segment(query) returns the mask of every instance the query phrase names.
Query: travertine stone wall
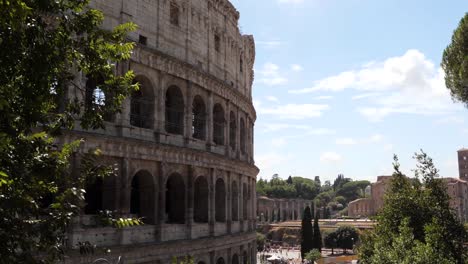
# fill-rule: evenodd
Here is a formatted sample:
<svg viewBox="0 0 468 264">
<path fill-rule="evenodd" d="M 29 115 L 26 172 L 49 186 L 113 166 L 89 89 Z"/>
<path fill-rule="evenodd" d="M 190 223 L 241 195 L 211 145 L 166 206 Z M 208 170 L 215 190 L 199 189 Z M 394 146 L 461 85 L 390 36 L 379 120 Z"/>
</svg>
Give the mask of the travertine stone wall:
<svg viewBox="0 0 468 264">
<path fill-rule="evenodd" d="M 117 74 L 133 70 L 141 87 L 139 96 L 133 95 L 124 101 L 122 112 L 109 119 L 104 130 L 86 131 L 79 128 L 64 134 L 59 143 L 86 138 L 79 151 L 85 153 L 95 148 L 102 149 L 103 162 L 117 167 L 117 175 L 103 181 L 99 191 L 101 198 L 97 207 L 115 211 L 121 216 L 144 217 L 145 226 L 119 229 L 107 227 L 95 227 L 94 216 L 84 214 L 76 219 L 69 234 L 70 257 L 66 263 L 85 263 L 76 253 L 77 243 L 87 241 L 100 247 L 111 247 L 112 253 L 108 258 L 122 256 L 126 263 L 169 263 L 172 257 L 194 256 L 196 263 L 255 263 L 256 247 L 255 243 L 256 205 L 255 185 L 258 169 L 254 164 L 253 134 L 256 115 L 252 102 L 253 67 L 255 56 L 254 37 L 240 34 L 238 24 L 239 14 L 228 0 L 121 0 L 92 1 L 92 7 L 102 10 L 105 15 L 104 28 L 110 29 L 121 23 L 130 21 L 138 24 L 138 30 L 128 35 L 137 45 L 131 59 L 116 66 Z M 71 88 L 69 95 L 84 101 L 97 87 L 87 87 L 88 79 L 82 74 L 77 76 L 77 82 L 87 89 L 92 89 L 90 94 Z M 202 135 L 195 136 L 195 98 L 202 101 L 204 108 L 197 128 Z M 171 109 L 171 91 L 176 91 L 177 110 Z M 215 121 L 214 107 L 222 108 L 222 117 Z M 78 157 L 73 162 L 75 171 L 79 172 L 80 161 Z M 177 10 L 177 24 L 171 10 Z M 206 219 L 195 219 L 200 215 L 207 215 Z M 216 219 L 221 211 L 224 218 Z M 231 215 L 237 211 L 237 218 Z"/>
<path fill-rule="evenodd" d="M 310 200 L 298 199 L 284 199 L 270 198 L 263 196 L 257 197 L 257 220 L 261 223 L 268 223 L 298 220 L 302 219 L 304 210 L 307 206 L 312 207 L 312 203 Z"/>
</svg>

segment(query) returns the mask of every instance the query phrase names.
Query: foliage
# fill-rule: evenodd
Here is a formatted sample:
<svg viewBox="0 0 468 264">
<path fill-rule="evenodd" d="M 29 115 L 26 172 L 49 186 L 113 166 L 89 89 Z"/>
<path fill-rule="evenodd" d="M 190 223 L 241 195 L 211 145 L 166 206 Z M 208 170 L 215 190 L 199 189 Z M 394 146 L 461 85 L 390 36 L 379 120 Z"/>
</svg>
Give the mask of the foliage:
<svg viewBox="0 0 468 264">
<path fill-rule="evenodd" d="M 314 250 L 309 251 L 305 256 L 304 258 L 312 263 L 314 263 L 314 262 L 322 257 L 320 252 L 316 249 L 312 249 Z"/>
<path fill-rule="evenodd" d="M 345 203 L 347 203 L 354 200 L 365 196 L 365 188 L 370 185 L 370 182 L 366 180 L 362 180 L 360 181 L 351 181 L 346 183 L 342 185 L 340 189 L 337 190 L 336 195 L 345 198 Z"/>
<path fill-rule="evenodd" d="M 313 243 L 312 239 L 313 235 L 312 222 L 312 216 L 311 211 L 309 206 L 307 206 L 304 210 L 303 217 L 301 225 L 301 258 L 303 259 L 305 258 L 305 254 L 313 249 Z"/>
<path fill-rule="evenodd" d="M 274 198 L 295 198 L 312 199 L 318 194 L 320 190 L 320 186 L 318 185 L 312 180 L 300 177 L 290 177 L 286 180 L 281 179 L 276 173 L 270 181 L 265 180 L 261 179 L 257 182 L 257 192 L 261 195 L 263 195 Z"/>
<path fill-rule="evenodd" d="M 72 129 L 76 121 L 85 129 L 102 128 L 105 115 L 119 110 L 124 99 L 137 85 L 131 85 L 134 76 L 131 72 L 119 77 L 114 75 L 116 63 L 129 58 L 134 44 L 124 41 L 128 32 L 136 28 L 133 24 L 120 25 L 110 32 L 99 28 L 103 20 L 102 13 L 88 7 L 88 1 L 17 0 L 0 2 L 0 80 L 0 216 L 0 255 L 4 263 L 55 263 L 63 254 L 64 235 L 71 217 L 77 213 L 82 203 L 87 173 L 93 177 L 100 173 L 109 174 L 105 166 L 95 166 L 90 162 L 84 165 L 81 175 L 72 174 L 69 169 L 70 160 L 74 158 L 96 160 L 95 156 L 99 156 L 99 150 L 79 157 L 75 153 L 81 141 L 58 146 L 53 137 L 60 135 L 62 131 Z M 99 76 L 103 82 L 100 88 L 108 95 L 104 104 L 88 108 L 72 94 L 67 93 L 70 87 L 81 87 L 73 80 L 78 72 L 94 78 Z M 44 252 L 41 258 L 37 257 L 37 252 Z"/>
<path fill-rule="evenodd" d="M 265 242 L 266 239 L 264 235 L 258 232 L 256 234 L 256 241 L 257 247 L 257 251 L 262 251 L 264 250 Z"/>
<path fill-rule="evenodd" d="M 333 184 L 333 189 L 336 191 L 342 187 L 342 186 L 348 182 L 353 181 L 349 178 L 345 178 L 343 174 L 339 174 L 335 180 Z"/>
<path fill-rule="evenodd" d="M 186 255 L 186 256 L 179 258 L 175 256 L 171 258 L 171 264 L 194 264 L 194 257 L 190 256 L 191 255 Z"/>
<path fill-rule="evenodd" d="M 355 227 L 349 226 L 341 226 L 334 232 L 336 232 L 337 242 L 337 247 L 342 249 L 346 252 L 347 249 L 353 249 L 354 245 L 359 242 L 359 235 Z"/>
<path fill-rule="evenodd" d="M 314 219 L 313 228 L 312 247 L 320 252 L 321 252 L 322 244 L 322 238 L 321 233 L 318 222 L 318 214 L 316 214 Z"/>
<path fill-rule="evenodd" d="M 468 12 L 464 16 L 461 20 L 457 28 L 453 33 L 451 42 L 444 51 L 441 65 L 445 73 L 445 84 L 450 91 L 452 96 L 455 100 L 463 102 L 468 107 Z"/>
<path fill-rule="evenodd" d="M 144 225 L 142 218 L 136 218 L 132 217 L 128 218 L 115 218 L 113 212 L 108 210 L 103 210 L 105 211 L 100 211 L 97 217 L 99 221 L 102 226 L 109 226 L 117 228 L 121 228 L 135 226 L 139 226 Z"/>
<path fill-rule="evenodd" d="M 377 224 L 373 231 L 364 235 L 359 251 L 360 258 L 363 263 L 456 263 L 461 264 L 468 260 L 463 255 L 463 244 L 468 241 L 467 232 L 449 206 L 449 199 L 444 182 L 438 178 L 438 171 L 435 167 L 431 158 L 422 152 L 414 154 L 417 162 L 415 173 L 416 178 L 422 179 L 421 184 L 416 181 L 410 180 L 400 172 L 397 156 L 394 157 L 394 172 L 389 191 L 385 197 L 384 206 L 377 217 Z M 389 262 L 382 261 L 391 258 Z"/>
</svg>

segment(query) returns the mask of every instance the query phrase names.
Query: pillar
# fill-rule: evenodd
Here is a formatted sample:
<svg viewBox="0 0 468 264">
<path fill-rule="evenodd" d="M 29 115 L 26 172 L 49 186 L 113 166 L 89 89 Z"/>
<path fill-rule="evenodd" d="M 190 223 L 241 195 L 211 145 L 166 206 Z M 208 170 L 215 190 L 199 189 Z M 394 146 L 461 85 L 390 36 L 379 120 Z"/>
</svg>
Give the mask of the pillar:
<svg viewBox="0 0 468 264">
<path fill-rule="evenodd" d="M 186 232 L 186 238 L 191 240 L 194 214 L 194 167 L 192 166 L 188 166 L 187 182 L 186 195 L 186 210 L 185 214 Z"/>
</svg>

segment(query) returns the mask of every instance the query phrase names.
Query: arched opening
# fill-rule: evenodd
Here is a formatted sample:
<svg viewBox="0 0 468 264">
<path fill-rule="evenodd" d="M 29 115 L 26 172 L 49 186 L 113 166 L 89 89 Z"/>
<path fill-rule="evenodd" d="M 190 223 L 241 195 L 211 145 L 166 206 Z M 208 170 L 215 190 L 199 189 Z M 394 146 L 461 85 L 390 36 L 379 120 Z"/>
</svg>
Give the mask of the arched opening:
<svg viewBox="0 0 468 264">
<path fill-rule="evenodd" d="M 185 223 L 185 185 L 181 175 L 175 173 L 168 177 L 166 184 L 166 215 L 167 223 L 176 223 L 181 224 Z"/>
<path fill-rule="evenodd" d="M 200 261 L 196 264 L 205 264 L 205 262 L 204 261 Z"/>
<path fill-rule="evenodd" d="M 239 264 L 239 258 L 237 254 L 234 254 L 232 257 L 232 264 Z"/>
<path fill-rule="evenodd" d="M 208 193 L 208 183 L 205 177 L 201 176 L 196 179 L 194 186 L 194 221 L 200 223 L 207 223 L 208 221 L 208 204 L 209 200 Z"/>
<path fill-rule="evenodd" d="M 269 222 L 269 212 L 268 209 L 265 213 L 265 219 L 264 217 L 265 220 L 263 221 L 268 222 Z"/>
<path fill-rule="evenodd" d="M 130 119 L 130 123 L 132 126 L 150 129 L 153 128 L 154 112 L 154 96 L 153 89 L 151 83 L 147 78 L 141 76 L 135 77 L 135 83 L 138 81 L 140 89 L 137 91 L 132 92 L 131 97 Z"/>
<path fill-rule="evenodd" d="M 86 215 L 87 214 L 95 214 L 99 213 L 99 211 L 103 210 L 103 182 L 102 178 L 97 178 L 92 182 L 90 182 L 86 184 L 85 193 L 84 198 L 85 196 L 85 202 L 86 204 L 84 210 Z"/>
<path fill-rule="evenodd" d="M 294 220 L 298 220 L 298 214 L 296 210 L 294 212 Z"/>
<path fill-rule="evenodd" d="M 201 96 L 196 95 L 193 101 L 192 110 L 192 137 L 197 139 L 204 140 L 206 136 L 206 111 L 205 104 Z"/>
<path fill-rule="evenodd" d="M 221 257 L 217 259 L 216 264 L 225 264 L 225 262 L 223 258 Z"/>
<path fill-rule="evenodd" d="M 286 221 L 287 221 L 287 215 L 288 215 L 286 210 L 283 210 L 283 219 L 281 220 Z"/>
<path fill-rule="evenodd" d="M 233 181 L 232 184 L 231 196 L 232 208 L 231 213 L 232 221 L 238 221 L 239 219 L 238 213 L 239 199 L 238 185 L 236 181 Z"/>
<path fill-rule="evenodd" d="M 155 200 L 155 190 L 153 181 L 152 177 L 150 173 L 146 171 L 140 171 L 132 177 L 131 186 L 131 190 L 130 213 L 135 214 L 143 218 L 144 223 L 154 223 L 154 213 L 155 208 L 154 204 Z"/>
<path fill-rule="evenodd" d="M 219 145 L 223 145 L 224 143 L 224 128 L 225 124 L 224 111 L 221 105 L 220 104 L 216 104 L 213 109 L 213 140 L 215 144 Z"/>
<path fill-rule="evenodd" d="M 230 114 L 229 133 L 229 144 L 231 148 L 231 149 L 235 150 L 236 146 L 236 136 L 237 122 L 235 114 L 231 110 Z"/>
<path fill-rule="evenodd" d="M 242 187 L 243 195 L 243 219 L 246 220 L 248 219 L 249 200 L 249 195 L 246 183 L 243 183 L 243 189 Z"/>
<path fill-rule="evenodd" d="M 246 146 L 246 132 L 245 123 L 243 118 L 241 118 L 240 121 L 240 149 L 242 154 L 245 154 Z"/>
<path fill-rule="evenodd" d="M 247 251 L 244 251 L 243 254 L 243 264 L 248 264 L 249 262 L 248 255 Z"/>
<path fill-rule="evenodd" d="M 166 120 L 165 124 L 166 132 L 173 134 L 178 134 L 182 135 L 184 130 L 183 131 L 184 117 L 184 102 L 183 95 L 180 89 L 176 86 L 171 86 L 166 90 L 165 112 L 165 116 Z"/>
<path fill-rule="evenodd" d="M 215 202 L 216 206 L 215 211 L 216 211 L 215 216 L 215 220 L 218 222 L 224 222 L 226 219 L 226 199 L 225 184 L 223 180 L 224 179 L 219 178 L 216 182 L 215 189 Z"/>
</svg>

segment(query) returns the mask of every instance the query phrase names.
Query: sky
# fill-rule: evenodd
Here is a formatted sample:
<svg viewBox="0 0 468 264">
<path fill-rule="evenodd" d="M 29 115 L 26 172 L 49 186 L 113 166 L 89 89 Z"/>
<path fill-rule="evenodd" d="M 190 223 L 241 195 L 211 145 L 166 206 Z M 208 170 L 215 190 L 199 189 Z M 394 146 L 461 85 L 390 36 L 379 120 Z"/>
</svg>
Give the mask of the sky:
<svg viewBox="0 0 468 264">
<path fill-rule="evenodd" d="M 444 83 L 444 73 L 440 66 L 443 51 L 450 42 L 452 34 L 468 7 L 467 0 L 377 0 L 230 0 L 240 13 L 240 25 L 242 33 L 254 35 L 256 45 L 255 80 L 253 86 L 253 99 L 257 114 L 255 126 L 255 162 L 260 170 L 258 178 L 269 179 L 276 173 L 285 178 L 290 175 L 312 178 L 318 175 L 322 181 L 329 180 L 333 181 L 339 173 L 356 180 L 364 179 L 374 182 L 378 175 L 390 175 L 393 171 L 393 154 L 398 154 L 403 172 L 410 176 L 415 165 L 414 153 L 422 149 L 431 156 L 443 177 L 458 177 L 457 160 L 457 150 L 468 145 L 468 110 L 461 103 L 453 102 Z"/>
</svg>

